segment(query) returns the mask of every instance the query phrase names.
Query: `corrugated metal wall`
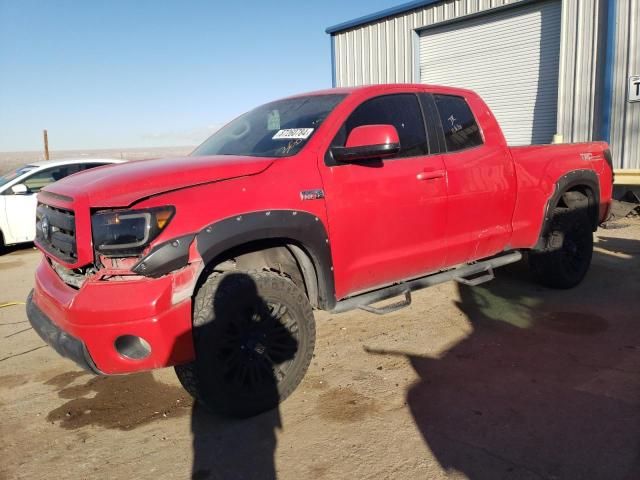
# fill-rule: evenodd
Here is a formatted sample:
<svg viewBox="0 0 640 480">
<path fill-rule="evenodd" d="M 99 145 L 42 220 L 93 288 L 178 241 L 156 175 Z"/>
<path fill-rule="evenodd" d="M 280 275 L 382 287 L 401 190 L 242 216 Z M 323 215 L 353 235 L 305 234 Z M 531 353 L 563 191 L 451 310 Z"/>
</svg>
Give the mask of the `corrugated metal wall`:
<svg viewBox="0 0 640 480">
<path fill-rule="evenodd" d="M 414 57 L 414 30 L 420 28 L 510 4 L 517 3 L 523 0 L 450 0 L 346 31 L 334 34 L 335 50 L 336 86 L 353 86 L 382 83 L 409 83 L 415 81 L 414 72 L 419 68 Z"/>
<path fill-rule="evenodd" d="M 628 169 L 640 169 L 640 102 L 629 103 L 627 99 L 628 89 L 628 78 L 632 75 L 640 75 L 640 0 L 617 0 L 617 9 L 616 50 L 614 62 L 613 91 L 613 103 L 611 119 L 611 146 L 616 167 Z"/>
<path fill-rule="evenodd" d="M 415 30 L 527 0 L 449 0 L 334 34 L 336 86 L 352 86 L 376 83 L 401 83 L 418 81 L 419 63 Z M 599 129 L 604 58 L 604 46 L 606 30 L 606 0 L 562 0 L 562 17 L 558 97 L 558 118 L 557 129 L 567 142 L 585 141 L 599 139 Z M 640 75 L 640 17 L 640 0 L 616 0 L 618 5 L 617 15 L 616 46 L 611 142 L 614 153 L 614 167 L 640 168 L 640 103 L 628 103 L 626 98 L 628 75 Z"/>
<path fill-rule="evenodd" d="M 563 0 L 560 57 L 558 109 L 558 133 L 562 134 L 565 142 L 577 142 L 590 141 L 598 137 L 602 82 L 602 74 L 601 70 L 604 66 L 604 60 L 606 24 L 606 0 L 599 2 L 595 0 Z"/>
</svg>

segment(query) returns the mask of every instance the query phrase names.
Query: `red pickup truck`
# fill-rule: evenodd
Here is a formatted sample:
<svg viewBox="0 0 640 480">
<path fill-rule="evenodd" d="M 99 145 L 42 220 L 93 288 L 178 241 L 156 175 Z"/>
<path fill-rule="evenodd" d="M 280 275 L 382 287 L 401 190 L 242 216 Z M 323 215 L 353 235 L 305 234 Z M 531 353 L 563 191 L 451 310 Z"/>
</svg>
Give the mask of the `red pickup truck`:
<svg viewBox="0 0 640 480">
<path fill-rule="evenodd" d="M 58 352 L 99 374 L 118 374 L 174 365 L 184 387 L 208 408 L 227 414 L 245 417 L 274 407 L 297 387 L 310 364 L 315 342 L 314 308 L 340 312 L 358 307 L 380 315 L 410 304 L 411 291 L 451 279 L 473 285 L 492 279 L 494 268 L 520 260 L 525 253 L 537 279 L 548 287 L 571 288 L 583 280 L 591 261 L 594 231 L 607 215 L 612 193 L 611 155 L 605 142 L 509 148 L 492 112 L 477 94 L 467 90 L 426 85 L 386 85 L 322 91 L 271 102 L 244 114 L 216 132 L 188 157 L 150 160 L 97 168 L 69 177 L 42 190 L 38 197 L 36 246 L 44 253 L 26 309 L 34 329 Z M 373 304 L 397 296 L 402 300 L 382 307 Z"/>
</svg>

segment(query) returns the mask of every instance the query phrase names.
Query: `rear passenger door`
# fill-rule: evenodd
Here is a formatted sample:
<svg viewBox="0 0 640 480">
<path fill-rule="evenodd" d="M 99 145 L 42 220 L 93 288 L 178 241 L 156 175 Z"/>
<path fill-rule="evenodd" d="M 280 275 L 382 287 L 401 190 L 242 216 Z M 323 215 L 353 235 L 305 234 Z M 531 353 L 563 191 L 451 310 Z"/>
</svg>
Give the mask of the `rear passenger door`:
<svg viewBox="0 0 640 480">
<path fill-rule="evenodd" d="M 446 265 L 453 265 L 478 259 L 495 254 L 503 250 L 511 235 L 511 223 L 515 199 L 515 174 L 512 160 L 505 146 L 485 144 L 482 131 L 466 99 L 460 96 L 435 94 L 430 99 L 437 115 L 442 155 L 447 172 L 449 216 L 446 231 L 448 246 Z"/>
<path fill-rule="evenodd" d="M 398 132 L 402 150 L 395 157 L 382 160 L 361 162 L 357 164 L 337 163 L 331 157 L 330 150 L 326 152 L 324 168 L 320 168 L 325 190 L 336 277 L 336 293 L 339 298 L 358 292 L 416 276 L 443 268 L 445 259 L 446 183 L 444 165 L 440 156 L 430 156 L 422 109 L 416 94 L 402 93 L 375 97 L 365 101 L 355 108 L 336 134 L 331 146 L 344 146 L 349 133 L 359 125 L 392 124 Z"/>
</svg>

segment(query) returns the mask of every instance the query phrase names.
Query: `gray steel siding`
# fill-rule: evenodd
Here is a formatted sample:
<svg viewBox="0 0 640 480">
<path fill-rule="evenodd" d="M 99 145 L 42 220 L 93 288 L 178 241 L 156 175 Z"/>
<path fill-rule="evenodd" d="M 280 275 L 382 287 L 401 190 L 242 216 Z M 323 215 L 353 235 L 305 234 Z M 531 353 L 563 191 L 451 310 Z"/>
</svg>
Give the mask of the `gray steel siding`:
<svg viewBox="0 0 640 480">
<path fill-rule="evenodd" d="M 564 142 L 575 142 L 590 141 L 598 137 L 601 83 L 602 73 L 600 69 L 604 60 L 604 39 L 606 16 L 598 0 L 562 0 L 562 22 L 560 56 L 559 91 L 557 130 L 564 138 Z"/>
<path fill-rule="evenodd" d="M 413 50 L 414 32 L 417 29 L 510 4 L 517 3 L 524 0 L 450 0 L 335 34 L 336 46 L 335 51 L 336 87 L 383 83 L 410 83 L 414 81 L 414 73 L 418 68 Z"/>
<path fill-rule="evenodd" d="M 616 47 L 614 62 L 613 91 L 611 123 L 611 146 L 615 168 L 640 169 L 640 102 L 629 103 L 627 99 L 628 89 L 628 77 L 632 75 L 640 75 L 640 0 L 617 0 L 617 12 Z"/>
</svg>

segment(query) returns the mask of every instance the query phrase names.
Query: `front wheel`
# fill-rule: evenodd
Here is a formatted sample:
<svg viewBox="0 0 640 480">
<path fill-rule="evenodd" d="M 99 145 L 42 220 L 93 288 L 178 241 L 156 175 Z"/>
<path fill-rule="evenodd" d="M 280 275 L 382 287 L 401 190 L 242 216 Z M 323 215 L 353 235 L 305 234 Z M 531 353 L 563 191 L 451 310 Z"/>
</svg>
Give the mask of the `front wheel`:
<svg viewBox="0 0 640 480">
<path fill-rule="evenodd" d="M 579 284 L 584 278 L 590 266 L 593 250 L 593 234 L 586 210 L 582 209 L 557 207 L 552 213 L 550 237 L 549 245 L 542 252 L 530 252 L 529 257 L 529 263 L 533 274 L 539 283 L 552 288 L 563 289 L 571 288 Z"/>
<path fill-rule="evenodd" d="M 305 294 L 289 279 L 271 272 L 231 272 L 222 274 L 215 272 L 209 276 L 194 298 L 193 317 L 193 336 L 196 360 L 188 364 L 175 367 L 176 374 L 184 387 L 193 397 L 214 412 L 237 417 L 248 417 L 274 408 L 294 391 L 304 376 L 312 358 L 315 342 L 315 323 L 311 306 Z"/>
</svg>

